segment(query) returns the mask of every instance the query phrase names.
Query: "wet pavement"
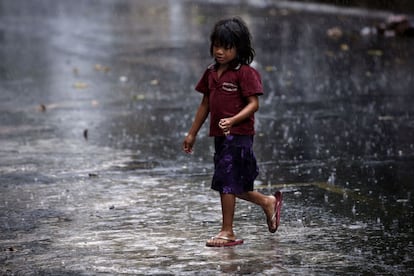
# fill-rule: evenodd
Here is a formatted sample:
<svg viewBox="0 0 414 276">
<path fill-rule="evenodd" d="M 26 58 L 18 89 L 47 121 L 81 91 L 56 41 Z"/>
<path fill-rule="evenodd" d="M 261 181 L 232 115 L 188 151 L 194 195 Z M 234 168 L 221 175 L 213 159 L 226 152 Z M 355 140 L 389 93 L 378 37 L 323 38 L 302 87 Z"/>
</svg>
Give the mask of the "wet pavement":
<svg viewBox="0 0 414 276">
<path fill-rule="evenodd" d="M 414 272 L 413 196 L 414 154 L 413 38 L 361 35 L 361 30 L 386 20 L 389 13 L 291 2 L 253 1 L 122 1 L 1 0 L 0 8 L 0 275 L 133 275 L 146 274 L 213 275 L 222 274 L 299 275 L 368 274 L 406 275 Z M 222 17 L 236 14 L 242 16 L 251 28 L 257 55 L 255 65 L 262 74 L 265 91 L 257 117 L 256 153 L 261 171 L 255 187 L 266 194 L 281 188 L 285 199 L 280 229 L 274 234 L 268 234 L 264 216 L 259 208 L 244 202 L 238 202 L 234 229 L 246 244 L 235 248 L 215 249 L 204 247 L 205 240 L 216 233 L 220 224 L 220 200 L 209 188 L 212 169 L 212 141 L 207 135 L 207 127 L 202 128 L 193 156 L 181 153 L 181 142 L 189 126 L 201 97 L 192 89 L 210 60 L 208 53 L 208 35 L 213 23 Z"/>
</svg>

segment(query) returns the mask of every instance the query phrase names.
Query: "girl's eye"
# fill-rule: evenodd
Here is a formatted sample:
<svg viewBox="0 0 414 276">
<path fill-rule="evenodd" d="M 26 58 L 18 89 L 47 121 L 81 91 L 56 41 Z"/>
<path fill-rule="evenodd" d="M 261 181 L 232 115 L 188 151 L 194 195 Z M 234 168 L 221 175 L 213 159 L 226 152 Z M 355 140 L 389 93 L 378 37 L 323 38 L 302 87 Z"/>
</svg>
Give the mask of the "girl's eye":
<svg viewBox="0 0 414 276">
<path fill-rule="evenodd" d="M 234 47 L 230 45 L 225 45 L 225 46 L 218 43 L 214 43 L 213 46 L 216 48 L 222 48 L 226 50 L 230 50 Z"/>
</svg>

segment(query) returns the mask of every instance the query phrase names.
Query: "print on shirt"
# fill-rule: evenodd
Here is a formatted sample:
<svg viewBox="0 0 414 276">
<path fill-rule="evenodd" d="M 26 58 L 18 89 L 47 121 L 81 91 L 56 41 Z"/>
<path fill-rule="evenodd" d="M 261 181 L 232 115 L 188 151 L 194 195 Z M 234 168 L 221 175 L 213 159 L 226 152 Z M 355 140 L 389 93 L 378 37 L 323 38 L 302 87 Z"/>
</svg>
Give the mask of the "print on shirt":
<svg viewBox="0 0 414 276">
<path fill-rule="evenodd" d="M 226 91 L 230 92 L 234 92 L 238 90 L 238 86 L 232 83 L 227 82 L 223 82 L 222 87 L 223 90 Z"/>
</svg>

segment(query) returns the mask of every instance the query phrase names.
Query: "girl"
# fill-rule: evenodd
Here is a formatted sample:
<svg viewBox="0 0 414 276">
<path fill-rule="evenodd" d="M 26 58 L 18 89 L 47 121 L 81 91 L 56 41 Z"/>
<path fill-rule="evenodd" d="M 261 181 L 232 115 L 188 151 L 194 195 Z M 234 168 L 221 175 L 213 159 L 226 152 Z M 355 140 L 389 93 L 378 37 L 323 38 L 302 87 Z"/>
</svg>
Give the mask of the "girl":
<svg viewBox="0 0 414 276">
<path fill-rule="evenodd" d="M 258 174 L 257 163 L 253 152 L 254 120 L 254 114 L 259 108 L 258 96 L 263 94 L 260 74 L 249 65 L 253 60 L 255 52 L 251 45 L 251 35 L 245 23 L 239 18 L 231 18 L 222 20 L 216 23 L 210 37 L 210 53 L 216 62 L 206 69 L 195 89 L 203 95 L 192 125 L 183 143 L 183 150 L 187 153 L 191 153 L 198 132 L 210 113 L 210 130 L 209 135 L 214 137 L 215 146 L 214 163 L 215 168 L 212 183 L 212 188 L 220 193 L 222 212 L 222 227 L 218 234 L 207 241 L 206 245 L 215 247 L 226 246 L 231 246 L 243 243 L 242 239 L 237 239 L 233 229 L 233 225 L 236 197 L 245 200 L 249 201 L 261 206 L 266 216 L 269 231 L 273 233 L 277 230 L 280 220 L 280 210 L 282 202 L 282 195 L 280 191 L 276 192 L 274 196 L 266 196 L 253 190 L 253 183 Z"/>
</svg>

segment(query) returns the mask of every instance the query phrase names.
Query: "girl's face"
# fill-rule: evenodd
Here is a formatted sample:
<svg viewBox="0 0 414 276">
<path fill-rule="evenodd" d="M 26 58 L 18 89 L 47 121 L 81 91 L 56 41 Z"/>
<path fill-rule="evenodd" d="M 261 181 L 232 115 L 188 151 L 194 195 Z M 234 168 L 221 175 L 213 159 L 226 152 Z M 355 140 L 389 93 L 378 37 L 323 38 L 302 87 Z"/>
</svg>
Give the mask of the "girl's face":
<svg viewBox="0 0 414 276">
<path fill-rule="evenodd" d="M 213 55 L 217 63 L 221 64 L 219 65 L 223 65 L 227 64 L 236 58 L 237 54 L 237 49 L 234 47 L 226 47 L 221 45 L 217 43 L 216 42 L 213 46 Z"/>
</svg>

